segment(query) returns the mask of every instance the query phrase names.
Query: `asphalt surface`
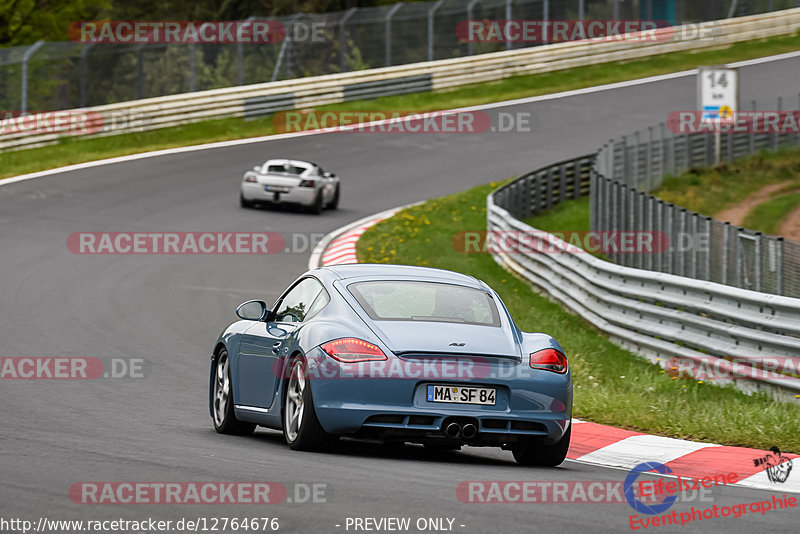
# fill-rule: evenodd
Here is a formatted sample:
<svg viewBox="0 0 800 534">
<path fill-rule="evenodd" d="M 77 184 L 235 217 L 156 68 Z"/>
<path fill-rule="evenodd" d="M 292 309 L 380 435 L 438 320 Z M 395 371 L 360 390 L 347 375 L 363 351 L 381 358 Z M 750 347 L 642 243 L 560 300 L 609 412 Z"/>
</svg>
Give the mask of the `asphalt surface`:
<svg viewBox="0 0 800 534">
<path fill-rule="evenodd" d="M 512 176 L 595 149 L 605 140 L 663 120 L 672 111 L 695 107 L 695 77 L 688 77 L 487 111 L 531 113 L 531 133 L 440 134 L 327 134 L 165 156 L 71 172 L 0 187 L 0 310 L 0 356 L 85 356 L 142 360 L 144 377 L 88 380 L 1 380 L 0 385 L 0 519 L 170 519 L 206 517 L 279 517 L 281 532 L 346 532 L 346 517 L 454 517 L 453 529 L 464 534 L 498 532 L 611 532 L 628 530 L 629 504 L 462 504 L 456 497 L 455 486 L 464 480 L 622 481 L 627 472 L 566 461 L 559 469 L 518 468 L 509 453 L 489 448 L 433 457 L 417 447 L 395 448 L 363 443 L 345 443 L 329 453 L 308 454 L 289 451 L 278 432 L 262 430 L 247 438 L 217 435 L 206 408 L 209 355 L 218 332 L 235 319 L 234 307 L 248 298 L 274 299 L 306 266 L 310 250 L 301 241 L 381 210 Z M 286 484 L 293 499 L 294 484 L 326 484 L 326 502 L 250 506 L 82 505 L 70 501 L 69 486 L 81 481 L 276 481 Z M 295 251 L 267 256 L 93 256 L 72 254 L 65 245 L 69 233 L 93 231 L 266 231 L 301 235 Z M 343 177 L 341 209 L 315 216 L 288 210 L 243 210 L 238 207 L 238 183 L 244 170 L 273 156 L 314 160 Z M 800 60 L 794 59 L 742 68 L 742 101 L 758 98 L 762 103 L 780 96 L 796 101 L 800 78 Z M 713 520 L 683 527 L 660 527 L 657 531 L 786 532 L 796 529 L 797 510 Z M 713 501 L 676 504 L 676 511 L 687 511 L 690 505 L 732 505 L 771 497 L 766 492 L 729 487 L 714 490 Z"/>
</svg>

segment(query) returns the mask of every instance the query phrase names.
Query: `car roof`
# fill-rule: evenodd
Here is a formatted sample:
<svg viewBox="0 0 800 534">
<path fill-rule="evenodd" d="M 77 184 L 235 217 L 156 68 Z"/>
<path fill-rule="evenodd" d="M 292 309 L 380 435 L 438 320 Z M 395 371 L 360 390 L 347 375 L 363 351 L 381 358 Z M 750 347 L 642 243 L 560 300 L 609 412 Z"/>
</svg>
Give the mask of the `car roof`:
<svg viewBox="0 0 800 534">
<path fill-rule="evenodd" d="M 273 165 L 283 165 L 287 164 L 292 165 L 310 167 L 316 167 L 317 165 L 311 162 L 301 160 L 285 159 L 270 159 L 265 162 L 266 166 Z"/>
<path fill-rule="evenodd" d="M 401 278 L 405 280 L 413 279 L 414 280 L 444 282 L 462 285 L 480 289 L 488 288 L 483 282 L 471 276 L 448 270 L 417 266 L 384 264 L 348 264 L 344 265 L 327 266 L 320 268 L 331 272 L 341 280 L 358 279 L 384 279 Z"/>
</svg>

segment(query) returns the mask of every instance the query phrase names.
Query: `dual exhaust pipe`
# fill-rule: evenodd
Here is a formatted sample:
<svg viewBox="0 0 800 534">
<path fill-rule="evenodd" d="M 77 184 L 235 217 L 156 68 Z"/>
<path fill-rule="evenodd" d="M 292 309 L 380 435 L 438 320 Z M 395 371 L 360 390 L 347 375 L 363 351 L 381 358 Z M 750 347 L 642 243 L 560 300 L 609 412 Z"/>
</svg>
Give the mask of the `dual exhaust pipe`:
<svg viewBox="0 0 800 534">
<path fill-rule="evenodd" d="M 451 422 L 445 429 L 445 434 L 448 438 L 455 439 L 463 438 L 468 440 L 473 438 L 477 435 L 478 431 L 477 427 L 473 423 L 468 423 L 462 426 L 455 422 Z"/>
</svg>

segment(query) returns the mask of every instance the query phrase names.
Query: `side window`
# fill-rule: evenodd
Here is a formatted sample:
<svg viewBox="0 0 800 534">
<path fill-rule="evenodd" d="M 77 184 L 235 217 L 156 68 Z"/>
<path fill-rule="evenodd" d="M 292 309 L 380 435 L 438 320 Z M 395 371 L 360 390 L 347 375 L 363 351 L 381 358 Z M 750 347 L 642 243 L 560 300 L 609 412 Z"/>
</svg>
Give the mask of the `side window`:
<svg viewBox="0 0 800 534">
<path fill-rule="evenodd" d="M 279 305 L 275 320 L 278 322 L 301 322 L 304 320 L 316 298 L 323 289 L 321 284 L 315 278 L 306 278 L 300 282 L 284 297 Z"/>
<path fill-rule="evenodd" d="M 327 292 L 324 288 L 318 295 L 309 309 L 308 313 L 306 315 L 305 319 L 310 319 L 316 315 L 320 311 L 330 302 L 330 297 Z"/>
</svg>

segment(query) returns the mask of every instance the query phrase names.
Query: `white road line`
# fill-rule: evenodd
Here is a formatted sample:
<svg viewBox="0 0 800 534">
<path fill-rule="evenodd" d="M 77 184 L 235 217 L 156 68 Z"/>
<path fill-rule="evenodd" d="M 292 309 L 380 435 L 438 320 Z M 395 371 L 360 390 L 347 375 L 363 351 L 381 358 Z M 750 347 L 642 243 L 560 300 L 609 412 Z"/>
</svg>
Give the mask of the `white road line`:
<svg viewBox="0 0 800 534">
<path fill-rule="evenodd" d="M 173 154 L 230 147 L 269 141 L 276 141 L 311 135 L 323 135 L 331 132 L 315 130 L 225 141 L 153 151 L 87 162 L 1 179 L 0 186 L 61 173 L 71 172 L 100 166 L 134 161 Z M 697 74 L 697 69 L 683 71 L 568 91 L 462 108 L 441 111 L 440 113 L 450 114 L 460 112 L 484 110 L 563 98 L 663 81 Z M 743 67 L 800 57 L 800 51 L 781 54 L 728 64 L 733 67 Z M 366 128 L 374 122 L 350 126 Z"/>
</svg>

